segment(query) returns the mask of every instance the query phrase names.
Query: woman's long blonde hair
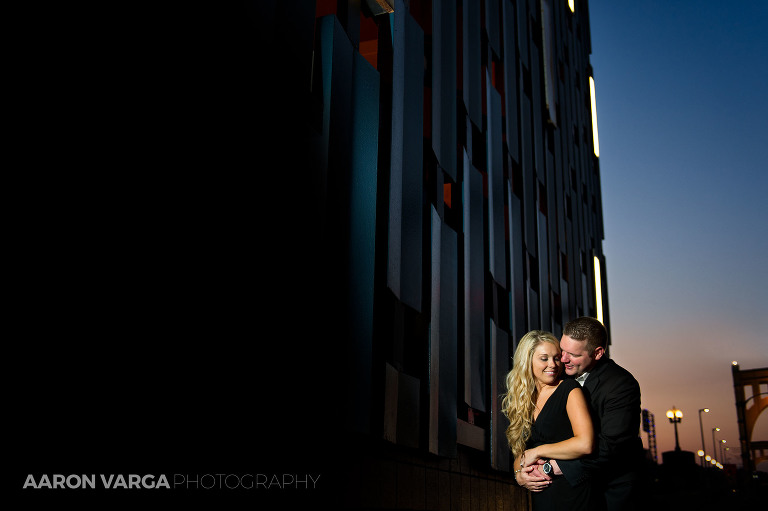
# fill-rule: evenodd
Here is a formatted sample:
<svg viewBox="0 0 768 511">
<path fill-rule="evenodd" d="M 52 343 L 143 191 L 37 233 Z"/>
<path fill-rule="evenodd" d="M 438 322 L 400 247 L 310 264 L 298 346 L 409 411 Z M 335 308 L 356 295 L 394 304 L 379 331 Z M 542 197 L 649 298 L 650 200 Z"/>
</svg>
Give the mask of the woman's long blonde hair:
<svg viewBox="0 0 768 511">
<path fill-rule="evenodd" d="M 526 442 L 530 437 L 533 420 L 533 414 L 538 394 L 532 368 L 533 353 L 540 344 L 547 342 L 557 347 L 558 353 L 560 352 L 559 342 L 552 333 L 539 330 L 533 330 L 524 335 L 520 341 L 514 355 L 512 368 L 506 376 L 506 386 L 507 390 L 502 400 L 502 410 L 509 420 L 509 425 L 506 430 L 506 437 L 514 457 L 524 453 Z"/>
</svg>

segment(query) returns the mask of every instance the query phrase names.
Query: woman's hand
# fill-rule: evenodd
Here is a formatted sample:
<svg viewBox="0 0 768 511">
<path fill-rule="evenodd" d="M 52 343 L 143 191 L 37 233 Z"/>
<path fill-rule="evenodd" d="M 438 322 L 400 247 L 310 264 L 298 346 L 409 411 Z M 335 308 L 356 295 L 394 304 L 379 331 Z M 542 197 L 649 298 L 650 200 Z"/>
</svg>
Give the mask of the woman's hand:
<svg viewBox="0 0 768 511">
<path fill-rule="evenodd" d="M 543 474 L 539 470 L 538 465 L 525 467 L 519 472 L 515 474 L 515 478 L 519 485 L 533 492 L 539 492 L 548 487 L 551 483 L 551 478 Z"/>
</svg>

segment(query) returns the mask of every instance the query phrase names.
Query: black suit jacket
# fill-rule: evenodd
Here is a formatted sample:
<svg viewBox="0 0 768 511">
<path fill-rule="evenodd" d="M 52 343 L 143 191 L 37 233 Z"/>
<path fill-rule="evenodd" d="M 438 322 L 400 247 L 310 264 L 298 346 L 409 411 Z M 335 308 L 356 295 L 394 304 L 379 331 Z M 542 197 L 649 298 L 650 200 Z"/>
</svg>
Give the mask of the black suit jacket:
<svg viewBox="0 0 768 511">
<path fill-rule="evenodd" d="M 591 455 L 575 460 L 557 460 L 560 469 L 571 484 L 577 484 L 590 477 L 600 487 L 607 487 L 613 482 L 636 476 L 642 464 L 643 454 L 640 436 L 641 405 L 639 384 L 631 373 L 608 358 L 602 358 L 588 375 L 583 388 L 591 405 L 592 418 L 598 447 Z"/>
</svg>

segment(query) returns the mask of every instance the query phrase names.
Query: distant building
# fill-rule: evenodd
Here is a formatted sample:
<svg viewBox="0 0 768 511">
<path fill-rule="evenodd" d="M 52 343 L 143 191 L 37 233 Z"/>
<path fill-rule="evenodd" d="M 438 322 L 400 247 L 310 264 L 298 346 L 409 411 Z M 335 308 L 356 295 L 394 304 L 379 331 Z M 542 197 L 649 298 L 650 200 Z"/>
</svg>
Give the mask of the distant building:
<svg viewBox="0 0 768 511">
<path fill-rule="evenodd" d="M 641 423 L 641 427 L 643 431 L 647 432 L 648 436 L 648 444 L 647 457 L 654 463 L 658 463 L 658 458 L 656 440 L 655 419 L 654 415 L 646 409 L 643 409 L 641 413 L 642 420 Z"/>
<path fill-rule="evenodd" d="M 304 215 L 295 235 L 311 237 L 306 256 L 322 260 L 323 281 L 315 295 L 324 303 L 326 328 L 340 338 L 326 344 L 343 396 L 330 399 L 341 441 L 351 454 L 341 463 L 348 487 L 342 504 L 359 507 L 448 508 L 470 499 L 502 503 L 505 509 L 526 509 L 528 495 L 514 485 L 505 435 L 506 420 L 499 412 L 503 384 L 517 340 L 530 329 L 546 329 L 559 336 L 565 322 L 582 314 L 600 318 L 610 332 L 597 133 L 588 3 L 584 0 L 489 0 L 483 1 L 319 0 L 253 3 L 254 15 L 270 40 L 261 50 L 277 60 L 282 73 L 272 77 L 290 96 L 288 140 L 296 140 L 285 182 L 300 192 Z"/>
</svg>

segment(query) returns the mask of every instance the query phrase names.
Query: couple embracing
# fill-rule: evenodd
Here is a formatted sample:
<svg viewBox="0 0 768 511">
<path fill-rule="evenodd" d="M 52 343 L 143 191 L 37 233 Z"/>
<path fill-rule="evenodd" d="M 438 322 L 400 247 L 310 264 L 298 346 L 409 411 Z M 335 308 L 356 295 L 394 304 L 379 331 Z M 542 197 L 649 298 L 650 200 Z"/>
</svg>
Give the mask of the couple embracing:
<svg viewBox="0 0 768 511">
<path fill-rule="evenodd" d="M 639 435 L 640 417 L 640 389 L 635 377 L 606 356 L 607 334 L 604 325 L 594 318 L 581 317 L 566 323 L 560 342 L 551 333 L 535 330 L 526 334 L 520 341 L 514 355 L 513 366 L 506 379 L 507 389 L 502 401 L 502 408 L 510 423 L 505 433 L 514 457 L 515 478 L 518 483 L 532 492 L 533 510 L 631 510 L 637 507 L 637 488 L 643 453 Z"/>
</svg>

